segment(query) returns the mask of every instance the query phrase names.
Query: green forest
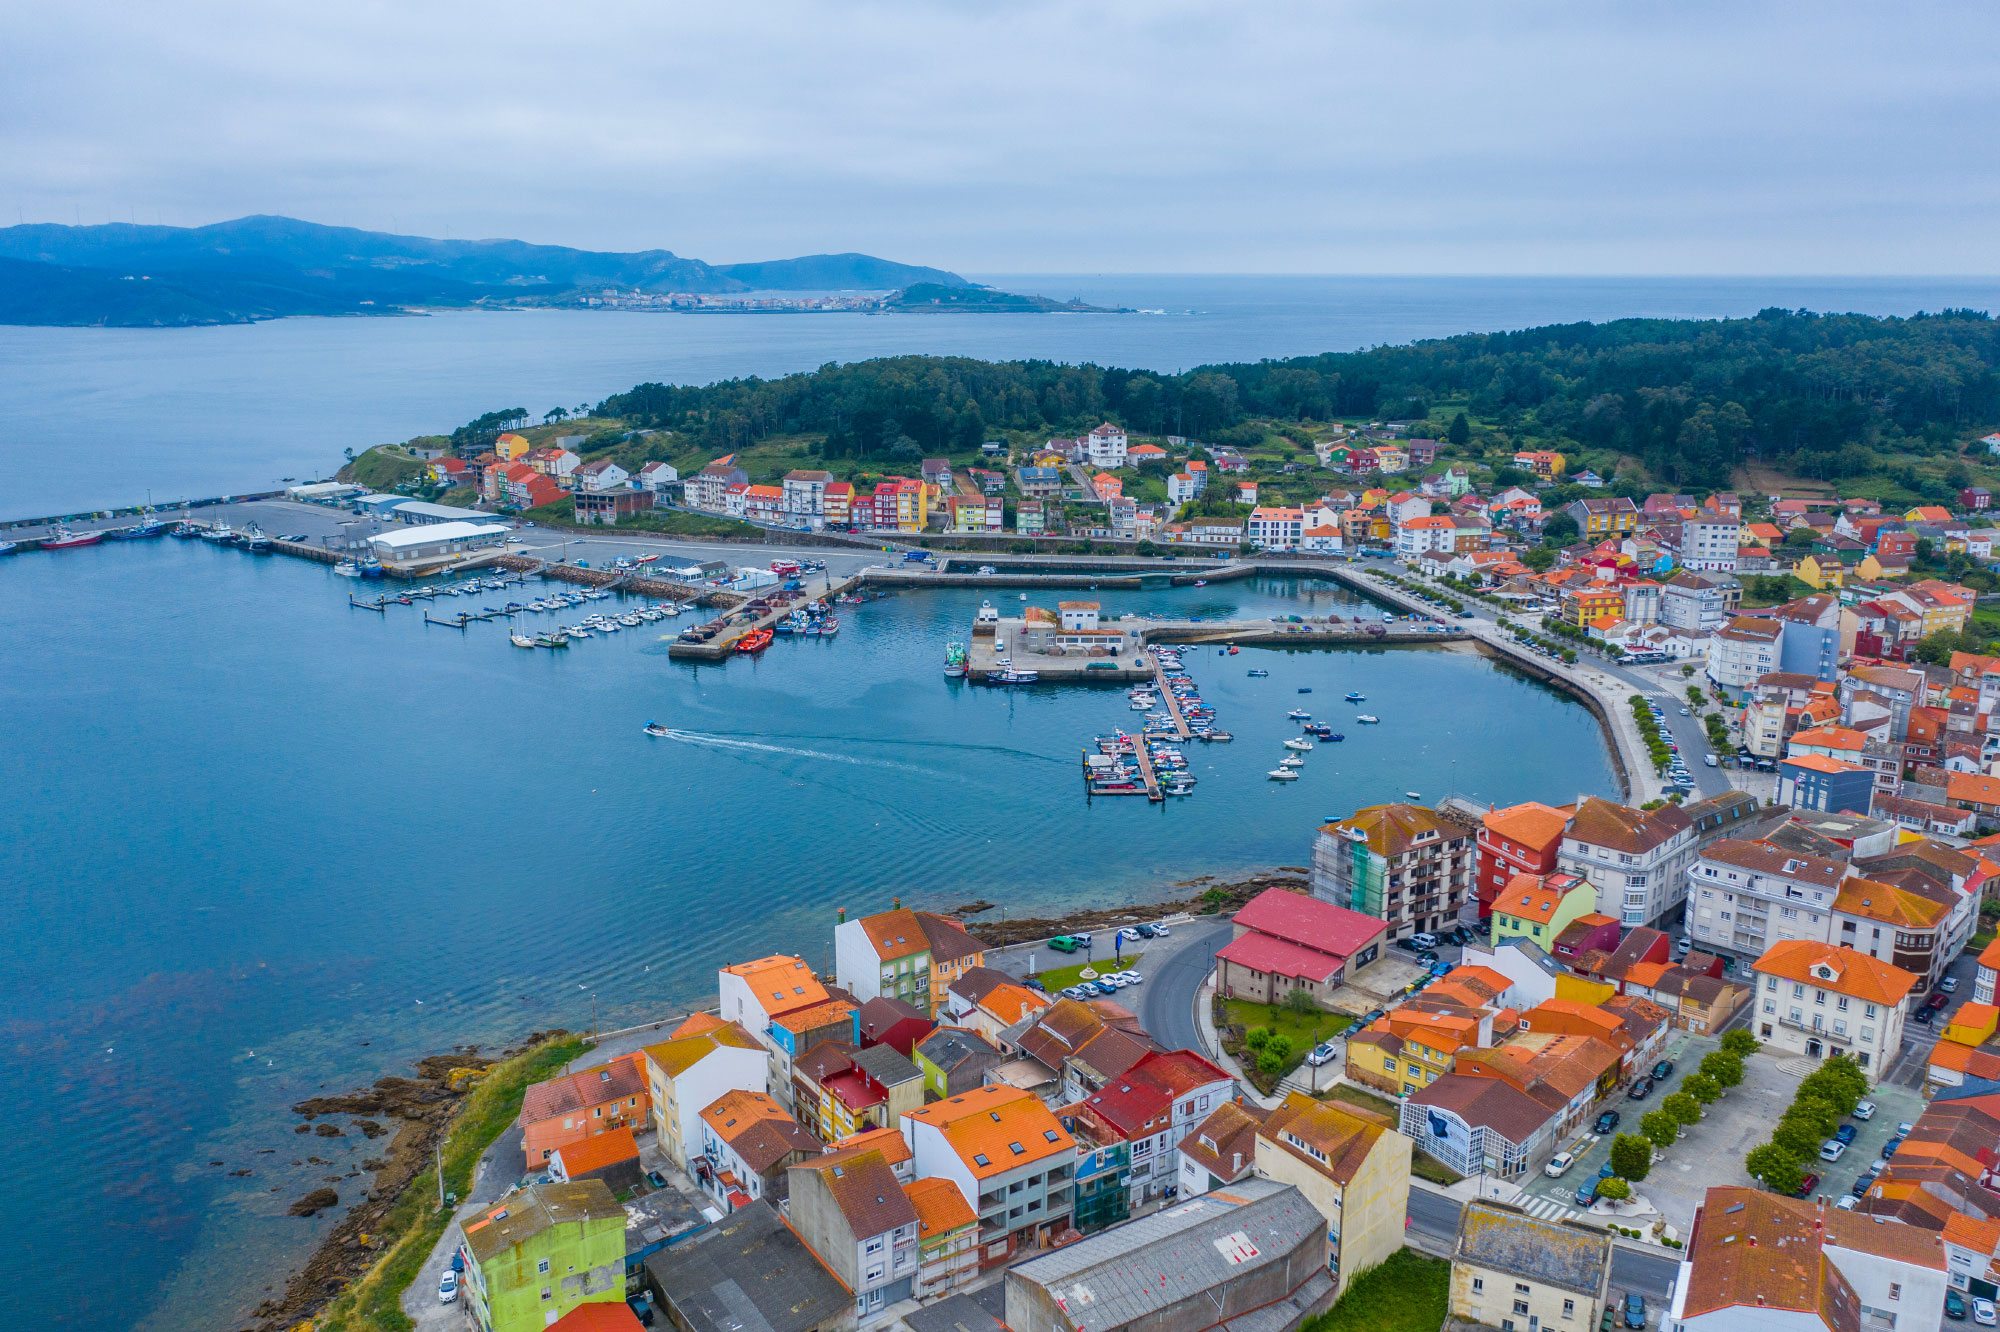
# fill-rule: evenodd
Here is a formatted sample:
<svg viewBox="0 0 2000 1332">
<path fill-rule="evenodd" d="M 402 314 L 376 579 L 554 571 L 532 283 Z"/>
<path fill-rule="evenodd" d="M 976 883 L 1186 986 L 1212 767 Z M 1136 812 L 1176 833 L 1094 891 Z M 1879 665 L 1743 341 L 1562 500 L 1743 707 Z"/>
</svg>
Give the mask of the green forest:
<svg viewBox="0 0 2000 1332">
<path fill-rule="evenodd" d="M 1640 319 L 1569 324 L 1279 360 L 1215 365 L 1169 374 L 1032 360 L 995 362 L 953 357 L 902 356 L 826 367 L 776 379 L 742 378 L 701 386 L 644 384 L 606 399 L 598 414 L 680 432 L 719 453 L 778 434 L 823 433 L 825 457 L 915 456 L 973 448 L 996 431 L 1076 432 L 1108 417 L 1142 433 L 1191 435 L 1213 443 L 1255 443 L 1264 433 L 1252 421 L 1431 420 L 1438 432 L 1457 410 L 1544 447 L 1573 443 L 1635 457 L 1655 478 L 1691 489 L 1728 486 L 1734 468 L 1753 459 L 1784 472 L 1826 481 L 1897 472 L 1915 458 L 1956 451 L 1971 430 L 2000 426 L 2000 327 L 1983 312 L 1956 310 L 1893 319 L 1773 309 L 1735 320 Z"/>
</svg>

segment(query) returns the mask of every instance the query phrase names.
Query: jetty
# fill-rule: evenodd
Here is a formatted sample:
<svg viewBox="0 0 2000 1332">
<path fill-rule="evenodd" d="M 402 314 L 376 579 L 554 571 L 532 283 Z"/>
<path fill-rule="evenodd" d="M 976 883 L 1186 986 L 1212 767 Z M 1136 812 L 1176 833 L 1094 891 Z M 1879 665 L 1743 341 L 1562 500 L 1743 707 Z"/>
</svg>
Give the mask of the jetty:
<svg viewBox="0 0 2000 1332">
<path fill-rule="evenodd" d="M 858 575 L 835 582 L 827 578 L 819 592 L 805 590 L 791 594 L 777 588 L 756 599 L 740 597 L 727 613 L 689 632 L 706 636 L 680 636 L 667 647 L 669 659 L 691 661 L 718 661 L 728 659 L 742 639 L 759 630 L 769 629 L 788 616 L 804 601 L 823 599 L 830 603 L 851 591 L 862 579 Z"/>
<path fill-rule="evenodd" d="M 1183 742 L 1190 740 L 1193 734 L 1182 710 L 1181 700 L 1176 692 L 1168 686 L 1168 675 L 1163 664 L 1155 654 L 1153 658 L 1156 687 L 1168 713 L 1177 740 Z M 1151 772 L 1150 758 L 1142 760 L 1142 771 Z M 1157 789 L 1157 782 L 1153 782 L 1153 789 Z M 1145 747 L 1142 743 L 1140 749 L 1144 751 Z"/>
</svg>

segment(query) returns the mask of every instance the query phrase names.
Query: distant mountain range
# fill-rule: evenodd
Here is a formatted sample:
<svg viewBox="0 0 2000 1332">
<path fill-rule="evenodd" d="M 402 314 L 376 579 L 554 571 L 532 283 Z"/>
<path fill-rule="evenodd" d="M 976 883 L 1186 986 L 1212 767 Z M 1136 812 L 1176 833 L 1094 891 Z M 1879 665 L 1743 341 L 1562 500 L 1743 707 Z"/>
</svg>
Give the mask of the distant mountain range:
<svg viewBox="0 0 2000 1332">
<path fill-rule="evenodd" d="M 254 216 L 200 227 L 34 224 L 0 228 L 0 324 L 174 326 L 244 322 L 295 315 L 393 314 L 409 307 L 549 304 L 608 287 L 652 293 L 728 294 L 755 291 L 894 291 L 917 285 L 948 290 L 975 286 L 955 273 L 850 253 L 717 266 L 666 251 L 600 252 L 506 240 L 442 240 L 327 226 L 279 216 Z"/>
</svg>

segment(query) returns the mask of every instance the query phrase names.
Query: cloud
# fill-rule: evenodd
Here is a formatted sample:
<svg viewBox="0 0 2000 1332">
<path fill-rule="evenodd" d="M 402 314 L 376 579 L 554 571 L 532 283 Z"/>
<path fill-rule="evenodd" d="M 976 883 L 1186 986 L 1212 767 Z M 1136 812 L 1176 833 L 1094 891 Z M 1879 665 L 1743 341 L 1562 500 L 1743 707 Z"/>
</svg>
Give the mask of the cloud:
<svg viewBox="0 0 2000 1332">
<path fill-rule="evenodd" d="M 853 248 L 976 271 L 1685 272 L 1992 272 L 2000 13 L 1983 6 L 1542 3 L 1022 3 L 595 3 L 255 4 L 197 0 L 171 7 L 70 0 L 0 16 L 12 76 L 0 89 L 0 173 L 22 218 L 197 222 L 257 211 L 433 234 L 500 235 L 599 247 L 663 247 L 717 261 Z"/>
</svg>

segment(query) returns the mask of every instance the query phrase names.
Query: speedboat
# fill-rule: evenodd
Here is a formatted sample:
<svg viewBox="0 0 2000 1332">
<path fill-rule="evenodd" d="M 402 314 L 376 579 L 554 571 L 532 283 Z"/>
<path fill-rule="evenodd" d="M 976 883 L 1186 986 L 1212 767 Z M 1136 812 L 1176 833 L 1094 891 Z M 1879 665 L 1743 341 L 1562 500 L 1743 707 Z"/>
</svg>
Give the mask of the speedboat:
<svg viewBox="0 0 2000 1332">
<path fill-rule="evenodd" d="M 646 734 L 657 737 L 665 737 L 671 734 L 669 728 L 655 721 L 648 721 L 643 728 Z"/>
<path fill-rule="evenodd" d="M 1358 691 L 1350 691 L 1344 695 L 1344 701 L 1351 702 L 1357 702 L 1364 701 L 1365 696 Z"/>
<path fill-rule="evenodd" d="M 1308 711 L 1296 708 L 1291 710 L 1286 714 L 1289 719 L 1296 720 L 1309 720 L 1311 715 Z"/>
<path fill-rule="evenodd" d="M 1311 694 L 1313 691 L 1311 686 L 1300 686 L 1297 690 L 1298 693 L 1303 694 Z"/>
<path fill-rule="evenodd" d="M 362 575 L 359 565 L 351 560 L 341 560 L 334 565 L 333 571 L 340 576 L 350 578 L 358 578 Z"/>
<path fill-rule="evenodd" d="M 1288 782 L 1298 780 L 1299 775 L 1297 771 L 1291 768 L 1279 767 L 1267 772 L 1267 778 L 1275 781 Z"/>
<path fill-rule="evenodd" d="M 561 632 L 573 639 L 586 638 L 590 636 L 590 630 L 581 625 L 566 626 Z"/>
<path fill-rule="evenodd" d="M 1359 714 L 1356 719 L 1358 723 L 1371 725 L 1378 724 L 1380 719 L 1376 716 L 1372 714 Z"/>
<path fill-rule="evenodd" d="M 1404 794 L 1408 799 L 1415 800 L 1421 799 L 1421 794 L 1416 791 L 1406 791 Z"/>
<path fill-rule="evenodd" d="M 1247 673 L 1248 677 L 1253 678 L 1263 678 L 1269 675 L 1268 670 L 1260 668 L 1251 668 Z"/>
<path fill-rule="evenodd" d="M 1310 752 L 1314 747 L 1313 742 L 1300 737 L 1293 737 L 1282 742 L 1285 748 L 1300 752 Z"/>
<path fill-rule="evenodd" d="M 1279 767 L 1293 769 L 1302 768 L 1305 764 L 1305 758 L 1296 754 L 1287 756 L 1280 760 Z"/>
</svg>

